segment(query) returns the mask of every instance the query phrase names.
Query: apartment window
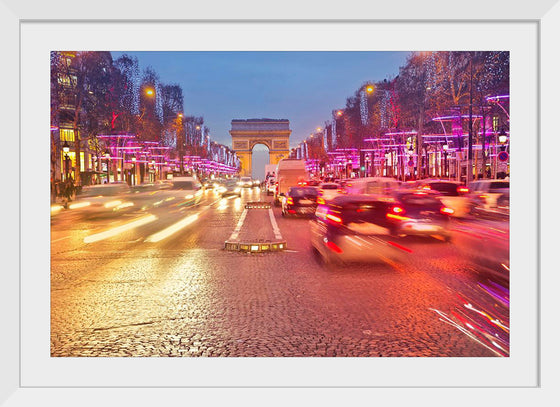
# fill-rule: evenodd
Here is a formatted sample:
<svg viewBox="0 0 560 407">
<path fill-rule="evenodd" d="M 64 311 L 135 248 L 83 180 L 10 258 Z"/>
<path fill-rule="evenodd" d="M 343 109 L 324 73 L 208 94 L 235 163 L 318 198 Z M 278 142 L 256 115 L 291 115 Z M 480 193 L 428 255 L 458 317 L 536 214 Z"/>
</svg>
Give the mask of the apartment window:
<svg viewBox="0 0 560 407">
<path fill-rule="evenodd" d="M 493 131 L 496 132 L 498 131 L 499 125 L 499 118 L 498 116 L 494 116 L 493 119 Z"/>
<path fill-rule="evenodd" d="M 66 129 L 60 128 L 60 140 L 63 141 L 75 141 L 74 130 L 72 129 Z"/>
</svg>

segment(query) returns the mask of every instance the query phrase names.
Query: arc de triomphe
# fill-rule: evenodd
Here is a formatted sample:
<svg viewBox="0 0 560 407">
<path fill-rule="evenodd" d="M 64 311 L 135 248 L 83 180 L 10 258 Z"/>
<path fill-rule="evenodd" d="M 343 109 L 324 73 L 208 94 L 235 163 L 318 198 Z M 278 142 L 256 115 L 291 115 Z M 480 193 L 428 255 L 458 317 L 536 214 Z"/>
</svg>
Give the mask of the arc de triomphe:
<svg viewBox="0 0 560 407">
<path fill-rule="evenodd" d="M 232 146 L 239 159 L 241 165 L 240 176 L 251 176 L 252 172 L 252 151 L 254 146 L 258 144 L 262 144 L 268 147 L 270 164 L 277 164 L 280 160 L 289 156 L 289 137 L 291 133 L 289 126 L 289 120 L 283 119 L 234 119 L 231 123 L 231 127 L 230 134 L 232 138 Z"/>
</svg>

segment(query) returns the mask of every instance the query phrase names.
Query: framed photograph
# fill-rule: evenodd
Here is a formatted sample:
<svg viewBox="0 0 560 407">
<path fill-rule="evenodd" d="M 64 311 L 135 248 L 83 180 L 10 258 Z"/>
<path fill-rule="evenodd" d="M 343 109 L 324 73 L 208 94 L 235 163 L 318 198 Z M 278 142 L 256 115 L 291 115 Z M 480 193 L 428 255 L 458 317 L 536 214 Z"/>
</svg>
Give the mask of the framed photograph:
<svg viewBox="0 0 560 407">
<path fill-rule="evenodd" d="M 557 85 L 555 44 L 560 8 L 555 0 L 536 5 L 474 2 L 467 10 L 432 1 L 395 6 L 362 6 L 359 13 L 324 3 L 263 11 L 250 2 L 217 5 L 153 4 L 112 4 L 109 11 L 75 11 L 63 2 L 1 1 L 6 52 L 3 109 L 7 114 L 4 214 L 10 226 L 3 243 L 9 261 L 1 274 L 6 333 L 2 337 L 1 402 L 6 405 L 159 404 L 189 399 L 250 404 L 273 398 L 285 404 L 302 395 L 324 401 L 351 404 L 379 397 L 392 404 L 472 404 L 472 400 L 551 405 L 559 393 L 551 384 L 556 357 L 552 350 L 555 275 L 551 271 L 555 225 L 553 121 Z M 337 260 L 352 250 L 348 239 L 361 247 L 359 259 L 382 246 L 385 266 L 374 271 Z M 502 277 L 481 276 L 473 260 L 486 251 L 496 260 Z M 469 193 L 469 218 L 437 187 L 445 182 L 458 195 Z M 411 199 L 436 201 L 444 227 L 427 206 L 415 217 Z M 452 76 L 459 77 L 455 104 L 442 100 Z M 383 225 L 360 216 L 383 206 Z M 398 183 L 387 207 L 387 177 Z M 507 182 L 507 194 L 483 190 L 485 181 L 495 189 Z M 303 163 L 300 178 L 295 173 L 291 160 Z M 330 181 L 341 196 L 327 198 Z M 252 221 L 255 225 L 250 239 L 244 232 Z M 386 258 L 390 250 L 409 257 Z M 64 92 L 81 86 L 83 94 Z M 126 101 L 129 88 L 138 94 Z"/>
</svg>

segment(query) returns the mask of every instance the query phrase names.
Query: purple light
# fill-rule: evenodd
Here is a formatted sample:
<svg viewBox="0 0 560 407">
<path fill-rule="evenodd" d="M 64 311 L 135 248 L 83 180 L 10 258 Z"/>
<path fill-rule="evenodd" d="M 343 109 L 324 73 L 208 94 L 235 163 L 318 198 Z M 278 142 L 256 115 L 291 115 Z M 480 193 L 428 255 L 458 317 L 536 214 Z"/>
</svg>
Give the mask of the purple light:
<svg viewBox="0 0 560 407">
<path fill-rule="evenodd" d="M 510 95 L 500 95 L 496 96 L 486 97 L 486 100 L 495 100 L 499 101 L 499 99 L 509 99 Z"/>
<path fill-rule="evenodd" d="M 438 117 L 432 118 L 432 121 L 441 121 L 452 120 L 456 118 L 458 116 L 440 116 L 442 117 Z M 468 115 L 462 115 L 461 118 L 465 119 L 471 117 Z M 483 116 L 477 115 L 472 115 L 473 118 L 480 118 Z"/>
</svg>

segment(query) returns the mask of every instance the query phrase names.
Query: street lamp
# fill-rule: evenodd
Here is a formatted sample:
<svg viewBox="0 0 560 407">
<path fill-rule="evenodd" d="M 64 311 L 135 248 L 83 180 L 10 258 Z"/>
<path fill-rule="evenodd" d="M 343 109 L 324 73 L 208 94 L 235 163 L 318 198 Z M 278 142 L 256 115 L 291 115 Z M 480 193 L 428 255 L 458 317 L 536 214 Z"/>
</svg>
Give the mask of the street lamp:
<svg viewBox="0 0 560 407">
<path fill-rule="evenodd" d="M 505 146 L 504 146 L 507 141 L 507 135 L 504 129 L 502 128 L 499 134 L 498 139 L 499 143 L 502 145 L 502 152 L 505 148 Z"/>
</svg>

